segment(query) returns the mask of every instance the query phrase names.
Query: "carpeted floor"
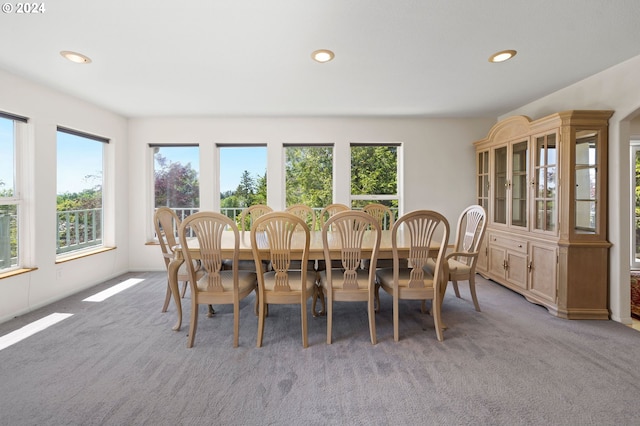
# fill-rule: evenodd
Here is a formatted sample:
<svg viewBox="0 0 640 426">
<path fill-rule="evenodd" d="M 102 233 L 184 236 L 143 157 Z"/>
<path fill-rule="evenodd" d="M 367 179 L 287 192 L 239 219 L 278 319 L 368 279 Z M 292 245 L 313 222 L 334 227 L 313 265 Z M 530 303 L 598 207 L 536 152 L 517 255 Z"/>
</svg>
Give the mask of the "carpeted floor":
<svg viewBox="0 0 640 426">
<path fill-rule="evenodd" d="M 186 298 L 183 330 L 174 333 L 175 308 L 160 314 L 165 289 L 164 273 L 131 273 L 0 326 L 0 337 L 52 312 L 73 313 L 71 317 L 0 352 L 0 425 L 255 425 L 259 424 L 414 425 L 621 425 L 640 424 L 637 408 L 640 397 L 640 332 L 613 321 L 569 321 L 556 318 L 511 291 L 478 277 L 478 296 L 483 313 L 474 310 L 465 285 L 460 285 L 464 299 L 456 299 L 449 287 L 442 316 L 448 326 L 443 343 L 437 341 L 431 317 L 419 314 L 419 303 L 401 303 L 401 342 L 392 341 L 391 299 L 382 292 L 382 311 L 376 315 L 379 343 L 373 347 L 369 341 L 365 304 L 340 303 L 335 308 L 333 345 L 325 345 L 326 319 L 309 317 L 309 349 L 301 346 L 299 308 L 284 306 L 271 306 L 262 349 L 255 346 L 257 326 L 252 297 L 241 304 L 240 348 L 232 348 L 232 312 L 229 306 L 216 306 L 217 316 L 207 319 L 203 306 L 194 348 L 186 349 L 190 307 Z M 100 303 L 82 302 L 85 297 L 130 278 L 143 278 L 142 282 Z"/>
</svg>

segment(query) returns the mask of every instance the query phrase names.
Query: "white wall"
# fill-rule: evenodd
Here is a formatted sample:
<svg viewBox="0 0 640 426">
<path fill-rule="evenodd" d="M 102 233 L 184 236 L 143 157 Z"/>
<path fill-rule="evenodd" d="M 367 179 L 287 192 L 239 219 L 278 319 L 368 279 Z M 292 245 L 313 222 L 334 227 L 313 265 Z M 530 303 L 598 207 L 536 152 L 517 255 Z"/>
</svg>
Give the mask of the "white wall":
<svg viewBox="0 0 640 426">
<path fill-rule="evenodd" d="M 612 319 L 625 323 L 630 323 L 630 287 L 629 278 L 631 221 L 629 144 L 632 133 L 637 136 L 638 128 L 634 119 L 640 112 L 640 55 L 602 72 L 510 112 L 500 119 L 513 115 L 527 115 L 533 120 L 558 111 L 576 109 L 606 109 L 615 111 L 609 123 L 609 191 L 608 210 L 609 216 L 608 239 L 613 245 L 610 251 L 610 307 Z"/>
<path fill-rule="evenodd" d="M 34 271 L 0 280 L 0 322 L 64 297 L 128 271 L 128 220 L 127 176 L 106 171 L 105 206 L 107 213 L 104 227 L 112 231 L 104 236 L 109 245 L 118 246 L 116 250 L 56 265 L 55 219 L 56 201 L 56 129 L 58 125 L 110 138 L 111 142 L 104 154 L 110 165 L 121 164 L 123 171 L 127 169 L 127 119 L 72 97 L 61 94 L 0 70 L 0 110 L 28 117 L 28 143 L 25 197 L 32 215 L 28 221 L 27 231 L 29 235 L 27 250 L 31 255 L 28 266 L 37 267 Z"/>
<path fill-rule="evenodd" d="M 199 143 L 201 152 L 200 169 L 201 207 L 205 209 L 218 209 L 213 196 L 216 191 L 216 174 L 212 170 L 216 143 L 267 143 L 268 169 L 268 204 L 275 209 L 284 209 L 283 186 L 283 143 L 335 143 L 335 157 L 343 162 L 336 167 L 339 175 L 336 202 L 348 203 L 350 171 L 348 162 L 349 144 L 353 142 L 401 142 L 403 146 L 401 160 L 404 164 L 404 190 L 402 195 L 404 212 L 419 209 L 432 209 L 442 212 L 450 222 L 454 234 L 458 215 L 463 208 L 475 202 L 475 152 L 471 142 L 485 137 L 496 119 L 350 118 L 148 118 L 129 120 L 130 164 L 130 242 L 131 254 L 130 265 L 133 270 L 159 270 L 163 268 L 159 247 L 144 244 L 151 238 L 151 223 L 152 201 L 148 196 L 151 190 L 149 179 L 151 166 L 148 144 L 167 143 Z"/>
</svg>

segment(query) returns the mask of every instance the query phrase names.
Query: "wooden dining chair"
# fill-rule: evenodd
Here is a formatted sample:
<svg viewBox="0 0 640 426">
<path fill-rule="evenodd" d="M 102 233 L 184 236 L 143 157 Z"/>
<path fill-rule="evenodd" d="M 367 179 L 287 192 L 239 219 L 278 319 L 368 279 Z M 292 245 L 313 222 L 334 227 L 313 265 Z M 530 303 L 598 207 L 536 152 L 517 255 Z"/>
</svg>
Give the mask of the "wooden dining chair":
<svg viewBox="0 0 640 426">
<path fill-rule="evenodd" d="M 319 216 L 321 229 L 329 218 L 338 212 L 349 211 L 352 209 L 350 207 L 344 204 L 338 203 L 333 203 L 335 204 L 330 204 L 324 207 L 321 211 Z"/>
<path fill-rule="evenodd" d="M 332 261 L 331 251 L 339 251 L 341 268 L 328 268 L 320 273 L 320 284 L 327 301 L 327 344 L 332 344 L 332 331 L 333 309 L 334 302 L 353 302 L 362 301 L 367 302 L 367 307 L 371 344 L 377 344 L 375 321 L 374 299 L 375 289 L 375 269 L 381 238 L 381 230 L 377 220 L 367 213 L 351 210 L 338 213 L 330 217 L 325 223 L 322 230 L 324 256 L 326 264 L 330 265 Z M 368 258 L 372 267 L 369 271 L 362 270 L 360 266 L 363 259 L 362 249 L 365 242 L 372 245 L 371 254 Z M 334 241 L 335 245 L 329 243 Z"/>
<path fill-rule="evenodd" d="M 257 347 L 262 347 L 267 306 L 274 304 L 299 304 L 301 315 L 302 343 L 304 348 L 308 347 L 307 318 L 307 301 L 314 295 L 315 281 L 315 274 L 307 272 L 309 255 L 310 235 L 308 227 L 303 220 L 291 213 L 285 212 L 271 212 L 260 217 L 253 223 L 250 234 L 252 250 L 257 271 L 262 263 L 266 261 L 271 263 L 273 270 L 258 274 L 258 322 Z M 300 269 L 291 270 L 292 250 L 295 244 L 296 250 L 301 250 Z M 270 314 L 274 313 L 272 308 Z"/>
<path fill-rule="evenodd" d="M 441 320 L 441 306 L 442 300 L 440 296 L 441 286 L 445 284 L 444 260 L 449 234 L 449 225 L 445 217 L 436 212 L 427 210 L 419 210 L 405 214 L 396 221 L 392 230 L 393 268 L 381 268 L 376 272 L 378 282 L 383 289 L 393 297 L 393 311 L 394 341 L 399 341 L 399 300 L 415 300 L 419 301 L 432 300 L 432 310 L 437 337 L 439 341 L 443 340 Z M 398 237 L 402 227 L 409 232 L 410 244 L 407 267 L 401 267 L 398 249 Z M 440 235 L 438 254 L 434 262 L 435 269 L 432 275 L 423 268 L 430 257 L 430 250 L 436 234 Z"/>
<path fill-rule="evenodd" d="M 304 204 L 296 204 L 288 207 L 284 210 L 295 215 L 301 218 L 307 224 L 310 231 L 316 231 L 316 214 L 312 208 Z"/>
<path fill-rule="evenodd" d="M 383 230 L 392 228 L 394 224 L 395 220 L 394 214 L 392 210 L 387 206 L 383 204 L 377 203 L 370 203 L 363 207 L 362 211 L 371 215 L 376 218 L 376 219 Z"/>
<path fill-rule="evenodd" d="M 346 211 L 351 211 L 350 207 L 344 204 L 338 203 L 326 205 L 319 214 L 320 225 L 320 229 L 322 229 L 327 220 L 336 213 Z M 314 317 L 317 316 L 322 316 L 326 314 L 326 305 L 322 291 L 317 291 L 312 303 L 312 309 Z M 324 259 L 318 260 L 316 269 L 318 272 L 326 269 L 326 264 Z M 317 299 L 321 299 L 322 308 L 320 312 L 316 311 Z M 332 267 L 336 268 L 340 267 L 340 262 L 336 260 L 332 262 Z"/>
<path fill-rule="evenodd" d="M 181 224 L 181 222 L 174 210 L 168 207 L 158 207 L 154 214 L 154 225 L 156 234 L 161 250 L 165 266 L 168 270 L 169 264 L 174 257 L 174 248 L 177 244 L 176 238 L 177 232 Z M 178 270 L 177 281 L 183 283 L 183 287 L 180 295 L 184 298 L 189 279 L 189 276 L 186 263 L 183 263 Z M 162 312 L 166 312 L 171 298 L 171 291 L 167 281 L 167 289 L 163 306 Z"/>
<path fill-rule="evenodd" d="M 256 219 L 265 214 L 274 210 L 270 207 L 262 204 L 256 204 L 242 210 L 240 215 L 238 228 L 243 233 L 250 230 L 253 223 Z M 250 270 L 255 271 L 255 263 L 251 260 L 240 260 L 237 267 L 242 270 Z M 230 259 L 226 259 L 223 263 L 223 269 L 231 269 L 231 263 Z M 269 269 L 269 264 L 264 262 L 261 266 L 263 271 Z M 257 305 L 256 307 L 256 314 L 257 312 Z"/>
<path fill-rule="evenodd" d="M 200 304 L 233 304 L 234 322 L 233 346 L 237 347 L 239 343 L 239 329 L 240 301 L 253 292 L 257 286 L 256 272 L 237 269 L 239 255 L 239 244 L 240 240 L 238 228 L 234 222 L 226 216 L 215 212 L 199 212 L 186 218 L 181 225 L 179 231 L 180 243 L 189 274 L 189 280 L 191 291 L 191 318 L 187 346 L 191 349 L 195 338 L 198 320 L 198 309 Z M 224 232 L 234 232 L 234 250 L 231 270 L 222 270 L 222 237 Z M 193 261 L 192 254 L 193 246 L 196 240 L 203 274 L 199 279 Z M 195 239 L 188 236 L 194 235 Z"/>
<path fill-rule="evenodd" d="M 479 249 L 483 239 L 487 225 L 486 212 L 482 206 L 478 205 L 472 205 L 463 210 L 458 220 L 456 239 L 453 252 L 447 253 L 445 260 L 447 264 L 448 276 L 444 284 L 446 290 L 447 282 L 451 280 L 456 297 L 461 298 L 458 286 L 458 281 L 468 281 L 470 292 L 475 309 L 478 313 L 481 311 L 478 303 L 475 284 L 476 266 L 479 253 Z M 426 266 L 427 270 L 432 273 L 435 267 L 433 260 L 429 260 Z"/>
</svg>

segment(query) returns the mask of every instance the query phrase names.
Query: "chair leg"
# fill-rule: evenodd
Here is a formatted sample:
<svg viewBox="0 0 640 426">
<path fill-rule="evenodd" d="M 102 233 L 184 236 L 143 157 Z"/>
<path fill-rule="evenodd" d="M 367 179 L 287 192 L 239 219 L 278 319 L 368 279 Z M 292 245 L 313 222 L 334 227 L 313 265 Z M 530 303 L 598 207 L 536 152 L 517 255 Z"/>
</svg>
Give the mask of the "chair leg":
<svg viewBox="0 0 640 426">
<path fill-rule="evenodd" d="M 212 305 L 209 304 L 208 306 L 208 310 L 207 317 L 211 318 L 212 317 L 214 316 L 215 312 L 215 311 Z"/>
<path fill-rule="evenodd" d="M 399 341 L 399 295 L 397 289 L 394 291 L 393 298 L 393 317 L 394 337 L 394 341 L 397 342 Z"/>
<path fill-rule="evenodd" d="M 239 344 L 239 300 L 234 300 L 234 338 L 233 344 L 234 348 L 237 348 Z M 209 307 L 212 309 L 210 304 Z"/>
<path fill-rule="evenodd" d="M 368 302 L 368 311 L 369 323 L 371 342 L 375 346 L 377 342 L 376 330 L 375 317 L 376 312 L 375 310 L 374 295 L 370 295 Z"/>
<path fill-rule="evenodd" d="M 184 298 L 186 294 L 187 286 L 188 282 L 186 281 L 184 281 L 181 293 L 181 297 Z"/>
<path fill-rule="evenodd" d="M 327 344 L 331 344 L 332 342 L 332 323 L 333 303 L 332 296 L 330 292 L 327 292 L 327 310 L 326 314 L 327 318 Z"/>
<path fill-rule="evenodd" d="M 263 346 L 262 345 L 263 335 L 264 330 L 265 312 L 265 305 L 264 303 L 260 303 L 258 307 L 258 325 L 257 342 L 256 346 L 259 347 Z"/>
<path fill-rule="evenodd" d="M 476 276 L 472 275 L 469 278 L 469 285 L 470 291 L 475 308 L 476 312 L 481 312 L 477 298 L 476 292 L 475 281 L 475 277 Z"/>
<path fill-rule="evenodd" d="M 322 289 L 320 286 L 316 285 L 314 289 L 314 294 L 312 300 L 312 313 L 313 317 L 323 316 L 326 315 L 326 306 L 324 294 Z M 320 299 L 322 307 L 321 311 L 316 311 L 316 303 L 318 299 Z"/>
<path fill-rule="evenodd" d="M 192 348 L 193 346 L 195 336 L 197 327 L 198 315 L 198 305 L 195 300 L 195 295 L 192 303 L 191 316 L 191 320 L 189 330 L 187 346 L 188 348 Z"/>
<path fill-rule="evenodd" d="M 379 294 L 380 284 L 376 282 L 374 292 L 375 290 L 375 312 L 379 312 L 380 310 L 380 299 Z"/>
<path fill-rule="evenodd" d="M 302 300 L 301 303 L 301 320 L 302 338 L 303 348 L 307 348 L 308 346 L 307 320 L 307 300 Z"/>
<path fill-rule="evenodd" d="M 439 299 L 436 294 L 433 300 L 432 307 L 434 323 L 436 329 L 436 333 L 438 341 L 443 341 L 443 326 L 441 323 L 441 303 Z"/>
<path fill-rule="evenodd" d="M 457 282 L 456 280 L 451 280 L 452 284 L 455 294 L 457 298 L 461 298 Z"/>
<path fill-rule="evenodd" d="M 171 295 L 171 291 L 168 282 L 167 283 L 167 287 L 165 299 L 163 307 L 161 312 L 163 313 L 167 311 L 169 303 L 170 303 Z"/>
</svg>

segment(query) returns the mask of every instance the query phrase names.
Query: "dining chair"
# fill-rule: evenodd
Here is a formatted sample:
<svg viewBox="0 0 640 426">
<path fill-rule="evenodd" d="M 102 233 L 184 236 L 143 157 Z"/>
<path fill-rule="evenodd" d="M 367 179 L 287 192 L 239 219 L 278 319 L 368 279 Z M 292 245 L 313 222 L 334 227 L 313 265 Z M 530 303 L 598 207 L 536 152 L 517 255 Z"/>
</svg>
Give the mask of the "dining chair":
<svg viewBox="0 0 640 426">
<path fill-rule="evenodd" d="M 316 214 L 312 208 L 304 204 L 296 204 L 288 207 L 284 210 L 295 215 L 301 218 L 308 226 L 310 231 L 316 231 Z"/>
<path fill-rule="evenodd" d="M 263 341 L 265 318 L 267 314 L 267 306 L 274 304 L 299 304 L 301 313 L 302 344 L 304 348 L 308 347 L 307 318 L 307 301 L 314 295 L 315 281 L 315 274 L 308 274 L 307 268 L 309 256 L 310 234 L 307 224 L 300 218 L 291 213 L 285 212 L 272 212 L 263 215 L 254 221 L 250 233 L 252 250 L 257 271 L 264 260 L 270 262 L 274 270 L 258 273 L 258 322 L 257 347 L 261 347 Z M 294 247 L 302 250 L 300 268 L 295 270 L 291 269 L 292 251 Z"/>
<path fill-rule="evenodd" d="M 174 249 L 177 245 L 176 234 L 181 224 L 181 222 L 174 210 L 168 207 L 158 207 L 154 214 L 154 224 L 156 234 L 161 250 L 166 269 L 168 270 L 169 264 L 174 257 Z M 177 278 L 178 282 L 183 282 L 183 287 L 180 296 L 184 297 L 186 293 L 186 289 L 189 281 L 189 276 L 186 263 L 184 263 L 179 267 Z M 171 299 L 171 291 L 167 281 L 167 289 L 163 306 L 162 312 L 166 312 Z M 199 264 L 196 261 L 196 264 L 199 268 Z"/>
<path fill-rule="evenodd" d="M 437 337 L 439 341 L 443 340 L 441 320 L 441 306 L 442 300 L 440 294 L 441 287 L 445 282 L 444 267 L 444 257 L 449 235 L 449 225 L 445 217 L 436 212 L 427 210 L 418 210 L 403 215 L 393 225 L 391 237 L 392 241 L 393 267 L 380 269 L 376 272 L 379 284 L 393 299 L 393 313 L 394 341 L 399 341 L 399 300 L 432 300 L 432 310 Z M 409 233 L 410 244 L 407 267 L 401 267 L 398 249 L 398 235 L 405 230 Z M 434 262 L 434 272 L 430 273 L 423 268 L 427 262 L 432 244 L 436 235 L 440 235 L 438 254 Z"/>
<path fill-rule="evenodd" d="M 395 219 L 393 211 L 387 206 L 383 204 L 379 203 L 370 203 L 363 207 L 362 211 L 371 215 L 375 217 L 382 229 L 390 229 L 394 226 Z"/>
<path fill-rule="evenodd" d="M 180 243 L 187 268 L 189 272 L 191 293 L 191 317 L 187 347 L 192 348 L 195 337 L 198 319 L 198 309 L 200 304 L 228 304 L 233 305 L 234 327 L 233 346 L 237 348 L 239 341 L 239 329 L 240 301 L 256 290 L 257 284 L 256 272 L 240 270 L 236 267 L 239 259 L 239 246 L 240 240 L 238 228 L 233 220 L 222 214 L 214 212 L 200 212 L 191 215 L 184 220 L 179 229 L 179 235 Z M 231 270 L 222 270 L 222 237 L 224 232 L 234 232 L 234 249 Z M 203 274 L 199 279 L 196 270 L 193 266 L 192 250 L 196 240 Z M 192 234 L 196 238 L 189 238 Z"/>
<path fill-rule="evenodd" d="M 319 215 L 320 225 L 321 230 L 327 220 L 336 213 L 351 210 L 349 206 L 339 203 L 334 203 L 326 206 L 322 209 Z M 313 317 L 326 315 L 326 306 L 322 291 L 317 291 L 312 303 Z M 326 269 L 326 265 L 325 260 L 322 259 L 317 261 L 316 268 L 318 272 Z M 321 298 L 322 309 L 317 313 L 316 308 L 318 298 Z M 339 268 L 341 264 L 339 260 L 334 260 L 331 265 L 335 268 Z"/>
<path fill-rule="evenodd" d="M 339 250 L 341 267 L 337 268 L 332 267 L 320 272 L 320 284 L 327 301 L 327 344 L 332 344 L 332 331 L 333 309 L 334 302 L 353 302 L 362 301 L 367 302 L 367 307 L 371 344 L 377 344 L 375 321 L 374 299 L 375 287 L 375 267 L 381 242 L 381 230 L 377 220 L 367 213 L 351 210 L 338 213 L 332 216 L 325 222 L 322 231 L 324 259 L 327 265 L 332 263 L 331 251 Z M 362 250 L 366 243 L 371 246 L 371 253 L 368 257 L 372 266 L 367 272 L 359 267 L 363 258 Z"/>
<path fill-rule="evenodd" d="M 470 292 L 474 305 L 476 311 L 481 312 L 477 298 L 475 283 L 476 266 L 479 253 L 479 248 L 482 242 L 487 225 L 486 212 L 482 206 L 478 205 L 472 205 L 463 210 L 458 220 L 456 239 L 453 251 L 446 255 L 445 260 L 447 264 L 448 276 L 444 284 L 446 289 L 447 282 L 451 280 L 456 297 L 461 298 L 458 286 L 458 281 L 468 280 Z M 433 272 L 435 266 L 433 260 L 428 260 L 426 267 L 428 271 Z"/>
<path fill-rule="evenodd" d="M 390 229 L 394 226 L 395 219 L 393 211 L 387 206 L 380 203 L 372 203 L 365 205 L 362 209 L 362 211 L 371 215 L 377 220 L 382 230 Z M 393 266 L 391 259 L 378 259 L 377 268 L 389 267 Z M 365 258 L 361 266 L 364 269 L 369 269 L 369 264 Z M 378 303 L 378 299 L 376 297 L 376 304 Z"/>
<path fill-rule="evenodd" d="M 333 203 L 335 204 L 330 204 L 324 207 L 321 211 L 319 216 L 321 229 L 329 218 L 338 212 L 349 211 L 352 209 L 350 207 L 344 204 L 338 203 Z"/>
<path fill-rule="evenodd" d="M 262 204 L 256 204 L 242 210 L 239 219 L 239 230 L 243 233 L 250 230 L 251 226 L 256 219 L 265 214 L 274 210 L 270 207 Z M 250 270 L 255 271 L 255 263 L 251 260 L 240 260 L 238 263 L 238 268 L 242 270 Z M 225 269 L 229 269 L 231 267 L 231 263 L 229 259 L 226 259 L 223 264 Z M 261 265 L 263 271 L 268 269 L 269 265 L 267 262 Z"/>
</svg>

